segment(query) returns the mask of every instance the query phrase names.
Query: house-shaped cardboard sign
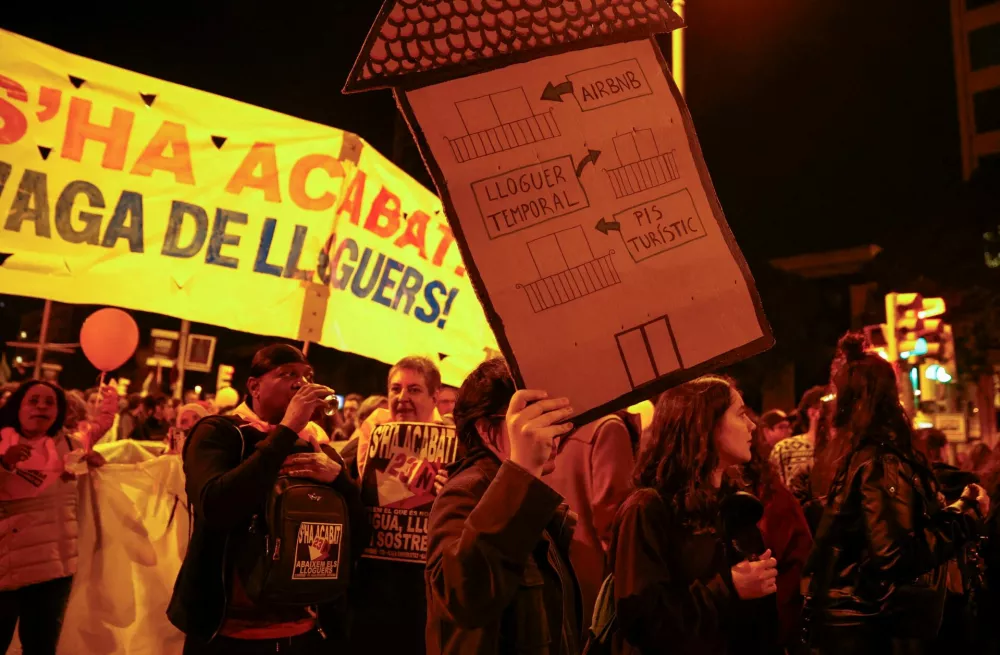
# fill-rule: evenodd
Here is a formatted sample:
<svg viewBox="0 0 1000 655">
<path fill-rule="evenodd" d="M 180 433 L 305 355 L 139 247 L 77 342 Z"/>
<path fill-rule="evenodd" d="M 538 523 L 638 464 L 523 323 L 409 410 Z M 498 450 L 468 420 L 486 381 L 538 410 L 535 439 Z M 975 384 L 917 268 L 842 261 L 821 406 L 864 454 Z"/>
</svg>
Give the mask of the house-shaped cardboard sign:
<svg viewBox="0 0 1000 655">
<path fill-rule="evenodd" d="M 392 87 L 436 183 L 478 295 L 518 385 L 570 397 L 580 424 L 770 347 L 774 343 L 750 273 L 721 211 L 685 104 L 672 80 L 653 36 L 684 24 L 664 0 L 388 0 L 381 10 L 344 91 Z"/>
</svg>

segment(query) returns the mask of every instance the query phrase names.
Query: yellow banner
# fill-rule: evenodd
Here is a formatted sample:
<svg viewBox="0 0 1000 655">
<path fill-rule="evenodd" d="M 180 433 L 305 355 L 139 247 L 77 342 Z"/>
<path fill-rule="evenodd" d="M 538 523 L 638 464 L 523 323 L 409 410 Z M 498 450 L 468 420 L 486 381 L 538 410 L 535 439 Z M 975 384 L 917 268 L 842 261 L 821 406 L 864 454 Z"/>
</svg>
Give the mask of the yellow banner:
<svg viewBox="0 0 1000 655">
<path fill-rule="evenodd" d="M 79 57 L 0 29 L 0 254 L 9 255 L 0 267 L 0 291 L 72 303 L 117 305 L 265 335 L 308 340 L 390 362 L 409 353 L 446 354 L 465 370 L 496 345 L 468 279 L 438 199 L 354 135 Z"/>
</svg>

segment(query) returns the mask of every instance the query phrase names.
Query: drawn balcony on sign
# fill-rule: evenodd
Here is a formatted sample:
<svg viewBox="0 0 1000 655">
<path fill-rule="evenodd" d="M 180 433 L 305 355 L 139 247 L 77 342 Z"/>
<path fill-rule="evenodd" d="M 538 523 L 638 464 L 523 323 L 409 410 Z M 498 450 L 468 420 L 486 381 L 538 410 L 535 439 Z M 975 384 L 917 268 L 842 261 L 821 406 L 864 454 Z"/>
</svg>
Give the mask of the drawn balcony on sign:
<svg viewBox="0 0 1000 655">
<path fill-rule="evenodd" d="M 617 136 L 612 140 L 621 165 L 605 171 L 617 199 L 619 199 L 678 180 L 680 175 L 676 162 L 675 151 L 659 153 L 651 129 L 644 129 Z"/>
<path fill-rule="evenodd" d="M 668 316 L 664 315 L 641 325 L 621 332 L 615 335 L 617 346 L 631 386 L 634 389 L 677 370 L 683 369 L 683 361 Z"/>
<path fill-rule="evenodd" d="M 468 134 L 448 140 L 457 162 L 462 163 L 529 144 L 561 136 L 559 128 L 551 112 L 534 113 L 528 102 L 523 89 L 521 87 L 457 102 L 455 106 Z"/>
<path fill-rule="evenodd" d="M 621 282 L 612 258 L 614 250 L 603 256 L 595 257 L 581 227 L 577 226 L 527 242 L 528 248 L 540 276 L 538 280 L 516 287 L 524 290 L 533 311 L 537 313 L 583 298 Z"/>
</svg>

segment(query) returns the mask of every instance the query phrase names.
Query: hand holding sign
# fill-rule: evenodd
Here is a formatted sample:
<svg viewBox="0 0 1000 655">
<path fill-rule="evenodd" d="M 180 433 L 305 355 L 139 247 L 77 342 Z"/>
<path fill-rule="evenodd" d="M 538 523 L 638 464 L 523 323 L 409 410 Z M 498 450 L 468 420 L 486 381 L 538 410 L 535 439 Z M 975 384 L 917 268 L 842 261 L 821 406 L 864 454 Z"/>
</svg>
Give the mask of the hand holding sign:
<svg viewBox="0 0 1000 655">
<path fill-rule="evenodd" d="M 546 463 L 550 460 L 554 452 L 555 439 L 570 432 L 573 428 L 572 424 L 563 422 L 572 416 L 574 411 L 568 398 L 549 399 L 547 392 L 535 390 L 518 390 L 513 396 L 509 404 L 506 418 L 511 461 L 527 470 L 537 477 L 541 476 Z"/>
<path fill-rule="evenodd" d="M 13 470 L 17 464 L 27 459 L 31 456 L 32 448 L 29 444 L 20 443 L 11 446 L 3 455 L 2 460 L 3 467 L 9 471 Z"/>
</svg>

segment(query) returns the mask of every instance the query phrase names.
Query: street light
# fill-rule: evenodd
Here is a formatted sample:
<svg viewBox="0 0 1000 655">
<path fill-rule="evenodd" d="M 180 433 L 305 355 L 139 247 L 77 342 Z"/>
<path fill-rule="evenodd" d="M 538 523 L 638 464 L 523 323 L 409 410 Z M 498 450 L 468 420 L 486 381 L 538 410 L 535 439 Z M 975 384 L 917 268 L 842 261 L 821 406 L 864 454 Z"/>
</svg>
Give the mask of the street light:
<svg viewBox="0 0 1000 655">
<path fill-rule="evenodd" d="M 685 89 L 685 76 L 684 72 L 685 64 L 685 36 L 684 32 L 686 28 L 679 28 L 671 31 L 671 69 L 675 83 L 682 96 L 684 95 Z M 671 8 L 682 20 L 685 16 L 685 0 L 673 0 Z"/>
</svg>

